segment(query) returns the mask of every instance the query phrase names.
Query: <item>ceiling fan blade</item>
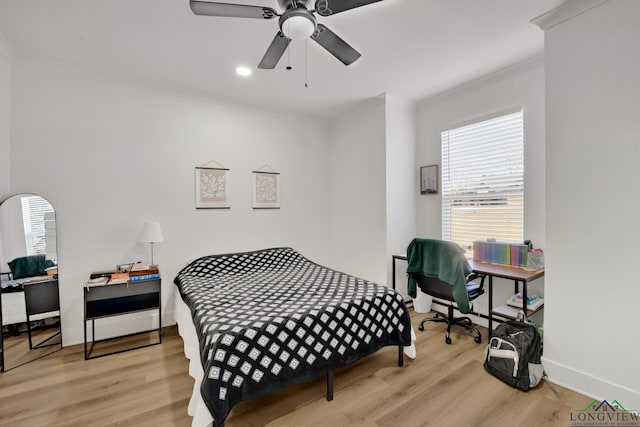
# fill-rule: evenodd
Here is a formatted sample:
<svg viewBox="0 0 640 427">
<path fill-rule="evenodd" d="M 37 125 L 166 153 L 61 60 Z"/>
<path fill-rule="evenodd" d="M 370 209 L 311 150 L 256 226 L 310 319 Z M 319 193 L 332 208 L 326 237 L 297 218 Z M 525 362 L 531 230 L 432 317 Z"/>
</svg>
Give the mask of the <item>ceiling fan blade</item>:
<svg viewBox="0 0 640 427">
<path fill-rule="evenodd" d="M 383 0 L 316 0 L 315 5 L 315 9 L 318 14 L 322 16 L 328 16 L 359 7 L 378 2 Z"/>
<path fill-rule="evenodd" d="M 322 24 L 317 24 L 317 31 L 310 37 L 313 39 L 330 53 L 346 65 L 349 65 L 357 60 L 362 55 L 342 39 Z"/>
<path fill-rule="evenodd" d="M 282 32 L 278 32 L 271 43 L 262 59 L 259 64 L 257 68 L 264 69 L 271 69 L 275 68 L 280 59 L 286 50 L 291 40 L 285 36 Z"/>
<path fill-rule="evenodd" d="M 254 6 L 246 5 L 222 3 L 198 1 L 192 0 L 190 2 L 190 6 L 194 14 L 208 16 L 232 17 L 262 19 L 272 19 L 278 15 L 275 9 L 268 7 Z"/>
</svg>

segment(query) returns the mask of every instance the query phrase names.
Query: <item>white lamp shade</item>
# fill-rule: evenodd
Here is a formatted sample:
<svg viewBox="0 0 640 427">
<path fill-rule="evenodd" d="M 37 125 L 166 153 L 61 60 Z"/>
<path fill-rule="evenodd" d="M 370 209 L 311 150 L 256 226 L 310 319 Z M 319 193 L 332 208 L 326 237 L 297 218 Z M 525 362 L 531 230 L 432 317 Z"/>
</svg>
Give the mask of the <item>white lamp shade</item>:
<svg viewBox="0 0 640 427">
<path fill-rule="evenodd" d="M 163 241 L 163 237 L 160 225 L 158 222 L 145 222 L 142 233 L 140 239 L 141 242 L 151 242 L 149 243 L 161 242 Z"/>
<path fill-rule="evenodd" d="M 290 16 L 284 23 L 282 30 L 286 37 L 293 40 L 303 40 L 311 36 L 315 30 L 315 26 L 313 22 L 308 17 L 304 16 Z"/>
</svg>

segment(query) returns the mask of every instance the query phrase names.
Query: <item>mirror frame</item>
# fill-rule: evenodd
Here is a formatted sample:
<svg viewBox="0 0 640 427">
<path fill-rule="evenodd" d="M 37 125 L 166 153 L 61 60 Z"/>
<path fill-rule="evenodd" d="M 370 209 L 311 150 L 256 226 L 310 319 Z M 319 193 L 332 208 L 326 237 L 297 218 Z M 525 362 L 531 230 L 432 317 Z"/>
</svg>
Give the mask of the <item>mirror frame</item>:
<svg viewBox="0 0 640 427">
<path fill-rule="evenodd" d="M 27 324 L 29 336 L 28 337 L 30 350 L 48 347 L 58 347 L 51 351 L 45 352 L 32 359 L 19 363 L 18 365 L 7 368 L 6 363 L 4 344 L 4 335 L 3 330 L 4 326 L 4 322 L 2 310 L 2 293 L 0 290 L 0 372 L 3 372 L 14 369 L 59 351 L 63 349 L 62 336 L 62 328 L 59 283 L 59 269 L 55 274 L 55 280 L 41 282 L 44 284 L 43 288 L 50 296 L 51 292 L 51 282 L 55 282 L 55 289 L 57 292 L 57 297 L 58 325 L 59 331 L 45 339 L 38 344 L 32 345 L 29 324 Z M 38 194 L 28 192 L 9 194 L 0 201 L 0 208 L 9 200 L 15 197 L 26 196 L 36 196 L 45 200 L 53 207 L 53 211 L 56 215 L 56 224 L 57 222 L 57 213 L 55 208 L 51 202 L 46 198 Z M 46 342 L 59 335 L 59 344 L 49 344 L 45 345 Z M 26 292 L 25 294 L 25 316 L 26 314 Z M 2 234 L 0 228 L 0 243 L 2 240 Z M 57 251 L 57 237 L 56 235 L 56 253 Z M 56 266 L 59 266 L 56 258 Z"/>
</svg>

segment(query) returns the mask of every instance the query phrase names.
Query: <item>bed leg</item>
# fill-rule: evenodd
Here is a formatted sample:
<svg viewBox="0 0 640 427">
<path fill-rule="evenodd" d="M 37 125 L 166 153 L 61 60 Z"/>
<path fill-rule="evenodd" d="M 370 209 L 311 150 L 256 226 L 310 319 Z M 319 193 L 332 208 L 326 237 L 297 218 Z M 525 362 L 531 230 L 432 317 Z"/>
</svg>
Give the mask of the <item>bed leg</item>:
<svg viewBox="0 0 640 427">
<path fill-rule="evenodd" d="M 403 353 L 403 347 L 404 346 L 400 345 L 398 347 L 398 366 L 401 367 L 403 366 L 403 358 L 404 360 Z"/>
<path fill-rule="evenodd" d="M 333 370 L 327 372 L 327 391 L 326 400 L 328 401 L 332 401 L 333 399 Z"/>
</svg>

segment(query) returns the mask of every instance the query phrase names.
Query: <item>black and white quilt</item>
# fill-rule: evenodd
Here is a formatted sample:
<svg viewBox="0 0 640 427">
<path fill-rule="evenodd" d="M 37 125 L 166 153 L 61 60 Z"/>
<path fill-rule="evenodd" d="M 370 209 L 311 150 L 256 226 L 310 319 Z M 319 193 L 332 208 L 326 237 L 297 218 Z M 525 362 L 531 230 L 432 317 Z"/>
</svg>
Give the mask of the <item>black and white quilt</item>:
<svg viewBox="0 0 640 427">
<path fill-rule="evenodd" d="M 254 252 L 207 256 L 194 261 L 177 274 L 175 282 L 183 299 L 190 309 L 199 338 L 204 377 L 201 389 L 203 399 L 218 424 L 222 424 L 235 403 L 263 396 L 286 387 L 324 374 L 335 368 L 348 365 L 388 345 L 411 345 L 410 317 L 402 296 L 391 289 L 315 264 L 290 248 L 273 248 Z"/>
</svg>

